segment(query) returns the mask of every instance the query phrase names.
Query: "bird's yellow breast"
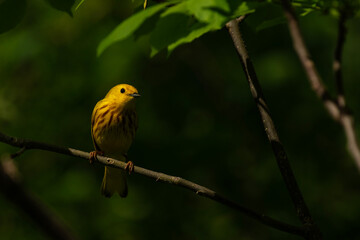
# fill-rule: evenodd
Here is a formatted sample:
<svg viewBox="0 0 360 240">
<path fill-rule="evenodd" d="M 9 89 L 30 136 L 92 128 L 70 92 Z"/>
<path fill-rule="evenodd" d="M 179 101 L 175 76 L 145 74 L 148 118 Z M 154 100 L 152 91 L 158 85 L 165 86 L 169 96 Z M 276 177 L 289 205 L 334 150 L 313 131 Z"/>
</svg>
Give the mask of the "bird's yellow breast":
<svg viewBox="0 0 360 240">
<path fill-rule="evenodd" d="M 134 138 L 137 127 L 137 116 L 135 110 L 129 109 L 120 109 L 110 103 L 106 101 L 100 101 L 95 108 L 93 113 L 92 120 L 92 135 L 94 142 L 95 148 L 98 148 L 98 150 L 104 152 L 104 154 L 110 157 L 119 157 L 126 154 L 131 145 Z"/>
</svg>

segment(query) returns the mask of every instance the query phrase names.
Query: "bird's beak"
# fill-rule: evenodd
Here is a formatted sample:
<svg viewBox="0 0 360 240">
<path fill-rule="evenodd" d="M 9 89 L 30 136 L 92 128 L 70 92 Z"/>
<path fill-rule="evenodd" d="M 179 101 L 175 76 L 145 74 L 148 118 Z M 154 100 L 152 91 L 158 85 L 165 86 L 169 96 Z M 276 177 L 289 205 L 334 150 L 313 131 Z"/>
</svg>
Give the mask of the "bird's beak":
<svg viewBox="0 0 360 240">
<path fill-rule="evenodd" d="M 140 97 L 141 95 L 137 93 L 131 93 L 133 94 L 128 94 L 128 95 L 133 97 L 136 98 Z"/>
</svg>

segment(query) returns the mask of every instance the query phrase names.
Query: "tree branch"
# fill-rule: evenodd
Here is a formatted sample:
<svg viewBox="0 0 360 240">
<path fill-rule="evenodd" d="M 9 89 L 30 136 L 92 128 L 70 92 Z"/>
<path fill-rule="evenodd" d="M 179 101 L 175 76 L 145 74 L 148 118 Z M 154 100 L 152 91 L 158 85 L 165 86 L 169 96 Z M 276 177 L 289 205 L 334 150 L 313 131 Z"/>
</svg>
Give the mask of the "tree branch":
<svg viewBox="0 0 360 240">
<path fill-rule="evenodd" d="M 2 162 L 0 164 L 0 190 L 6 198 L 16 205 L 23 211 L 31 217 L 50 238 L 58 240 L 72 240 L 76 239 L 71 233 L 67 227 L 45 206 L 39 201 L 29 192 L 24 189 L 22 185 L 16 177 L 14 173 L 14 169 L 12 169 Z"/>
<path fill-rule="evenodd" d="M 347 32 L 345 24 L 348 18 L 346 8 L 341 10 L 340 15 L 338 26 L 338 37 L 334 57 L 333 69 L 335 77 L 337 92 L 337 99 L 339 107 L 342 111 L 341 118 L 340 120 L 345 132 L 347 140 L 349 152 L 355 160 L 360 171 L 360 151 L 358 142 L 356 137 L 353 116 L 349 113 L 351 112 L 347 107 L 345 97 L 343 84 L 342 69 L 342 57 L 343 49 Z"/>
<path fill-rule="evenodd" d="M 212 190 L 187 180 L 179 177 L 173 176 L 139 167 L 135 166 L 133 172 L 155 180 L 159 182 L 163 182 L 179 186 L 190 190 L 196 193 L 196 194 L 213 200 L 229 207 L 237 210 L 243 214 L 260 222 L 263 224 L 281 231 L 300 236 L 305 236 L 305 228 L 291 225 L 282 222 L 274 219 L 263 214 L 258 213 L 253 210 L 238 204 L 220 195 Z M 0 141 L 16 147 L 31 149 L 38 149 L 81 158 L 89 160 L 90 157 L 90 153 L 70 148 L 61 147 L 53 145 L 30 140 L 12 137 L 4 134 L 0 132 Z M 118 168 L 125 169 L 127 163 L 114 159 L 97 155 L 97 161 L 104 165 Z"/>
<path fill-rule="evenodd" d="M 287 19 L 288 25 L 294 48 L 303 66 L 313 90 L 316 94 L 323 102 L 325 108 L 333 119 L 341 124 L 344 130 L 346 137 L 348 146 L 348 150 L 355 162 L 359 171 L 360 171 L 360 151 L 358 142 L 355 131 L 353 118 L 345 103 L 341 71 L 341 56 L 346 33 L 345 24 L 346 17 L 341 17 L 339 24 L 339 33 L 337 46 L 335 52 L 334 70 L 336 78 L 336 82 L 338 94 L 337 100 L 331 97 L 328 91 L 322 81 L 320 76 L 317 71 L 314 63 L 311 58 L 300 30 L 299 24 L 294 11 L 289 0 L 281 0 L 285 15 Z"/>
<path fill-rule="evenodd" d="M 291 4 L 288 0 L 281 0 L 285 13 L 288 23 L 290 33 L 293 41 L 293 45 L 296 52 L 304 68 L 309 80 L 311 86 L 313 90 L 316 94 L 323 102 L 325 107 L 333 118 L 338 121 L 340 117 L 340 111 L 335 100 L 331 97 L 328 91 L 324 85 L 318 73 L 307 49 L 300 30 L 297 18 Z"/>
<path fill-rule="evenodd" d="M 232 20 L 226 24 L 229 32 L 241 61 L 242 66 L 249 84 L 252 95 L 255 101 L 261 116 L 266 134 L 270 142 L 281 173 L 294 205 L 298 216 L 304 227 L 308 228 L 305 238 L 310 239 L 321 239 L 321 235 L 310 214 L 297 183 L 284 148 L 280 141 L 273 121 L 269 112 L 269 110 L 264 98 L 261 87 L 258 81 L 254 68 L 244 44 L 238 25 L 238 20 Z"/>
</svg>

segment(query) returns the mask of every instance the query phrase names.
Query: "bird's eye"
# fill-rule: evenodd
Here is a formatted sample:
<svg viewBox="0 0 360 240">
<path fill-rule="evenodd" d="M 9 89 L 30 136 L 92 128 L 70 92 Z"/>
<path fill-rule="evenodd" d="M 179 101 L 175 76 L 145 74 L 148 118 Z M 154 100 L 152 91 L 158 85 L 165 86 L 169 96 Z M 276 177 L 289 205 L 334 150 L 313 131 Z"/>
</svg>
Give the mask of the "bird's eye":
<svg viewBox="0 0 360 240">
<path fill-rule="evenodd" d="M 123 88 L 119 91 L 122 93 L 126 92 L 125 91 L 125 89 Z"/>
</svg>

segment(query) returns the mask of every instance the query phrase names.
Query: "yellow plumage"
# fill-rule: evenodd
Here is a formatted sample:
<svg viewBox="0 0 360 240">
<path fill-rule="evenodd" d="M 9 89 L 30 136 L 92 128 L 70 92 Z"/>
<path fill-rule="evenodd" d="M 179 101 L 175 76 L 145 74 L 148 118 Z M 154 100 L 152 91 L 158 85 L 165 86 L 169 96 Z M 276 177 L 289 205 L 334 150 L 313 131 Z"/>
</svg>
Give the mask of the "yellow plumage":
<svg viewBox="0 0 360 240">
<path fill-rule="evenodd" d="M 94 108 L 92 115 L 91 128 L 91 133 L 95 149 L 97 153 L 101 153 L 106 156 L 125 161 L 127 152 L 130 147 L 135 135 L 138 126 L 137 115 L 135 109 L 135 98 L 139 97 L 137 89 L 130 85 L 126 84 L 119 84 L 111 89 L 105 97 L 105 98 L 99 101 Z M 128 192 L 125 171 L 123 170 L 109 167 L 105 167 L 105 171 L 103 181 L 101 187 L 101 192 L 105 197 L 110 197 L 116 192 L 122 197 L 126 197 Z"/>
</svg>

